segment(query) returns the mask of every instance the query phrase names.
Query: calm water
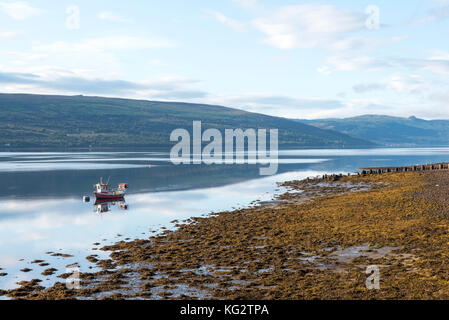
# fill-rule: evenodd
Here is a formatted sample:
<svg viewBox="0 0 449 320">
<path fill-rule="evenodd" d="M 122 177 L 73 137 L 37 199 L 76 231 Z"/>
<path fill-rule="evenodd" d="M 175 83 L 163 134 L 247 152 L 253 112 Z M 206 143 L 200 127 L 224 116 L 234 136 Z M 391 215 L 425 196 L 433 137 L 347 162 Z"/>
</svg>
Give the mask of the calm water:
<svg viewBox="0 0 449 320">
<path fill-rule="evenodd" d="M 361 167 L 405 165 L 449 161 L 449 148 L 368 149 L 346 150 L 324 149 L 280 151 L 280 161 L 278 175 L 261 177 L 257 166 L 243 165 L 198 166 L 194 165 L 174 166 L 169 162 L 168 154 L 159 152 L 105 152 L 71 153 L 44 152 L 36 153 L 0 153 L 0 266 L 8 275 L 0 278 L 0 289 L 15 288 L 17 281 L 38 278 L 44 280 L 43 285 L 48 285 L 57 280 L 56 275 L 66 272 L 66 266 L 75 262 L 81 264 L 81 271 L 95 270 L 94 266 L 84 259 L 92 253 L 106 258 L 103 252 L 94 249 L 93 243 L 99 242 L 103 245 L 125 239 L 146 238 L 162 227 L 172 227 L 171 221 L 246 206 L 253 200 L 271 200 L 274 194 L 282 191 L 277 188 L 276 182 L 303 178 L 325 173 L 354 172 Z M 130 186 L 125 203 L 115 203 L 95 205 L 93 199 L 88 204 L 81 201 L 84 195 L 92 196 L 92 186 L 102 177 L 113 185 L 126 181 Z M 51 266 L 59 270 L 54 276 L 41 276 L 41 272 Z M 72 253 L 73 258 L 53 257 L 46 252 Z M 51 265 L 43 268 L 30 262 L 36 259 L 44 260 Z M 24 267 L 34 270 L 28 273 L 20 272 Z"/>
</svg>

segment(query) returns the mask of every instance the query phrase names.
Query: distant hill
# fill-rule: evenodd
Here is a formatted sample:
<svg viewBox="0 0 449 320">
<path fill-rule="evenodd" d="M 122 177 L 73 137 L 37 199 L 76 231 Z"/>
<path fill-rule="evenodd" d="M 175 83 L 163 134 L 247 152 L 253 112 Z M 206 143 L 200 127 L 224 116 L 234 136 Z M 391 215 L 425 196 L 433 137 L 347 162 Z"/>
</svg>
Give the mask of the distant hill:
<svg viewBox="0 0 449 320">
<path fill-rule="evenodd" d="M 335 130 L 354 137 L 371 141 L 381 145 L 390 146 L 449 146 L 449 120 L 425 120 L 414 117 L 404 118 L 379 115 L 365 115 L 356 117 L 340 119 L 297 120 L 302 123 L 312 125 L 322 129 Z"/>
<path fill-rule="evenodd" d="M 279 146 L 287 147 L 373 147 L 373 143 L 330 130 L 325 130 L 289 119 L 275 117 L 219 106 L 173 102 L 164 102 L 81 96 L 30 95 L 26 94 L 0 94 L 0 146 L 23 147 L 71 148 L 78 147 L 122 147 L 126 148 L 150 146 L 170 147 L 169 135 L 173 129 L 180 128 L 191 130 L 193 120 L 202 120 L 203 130 L 212 127 L 221 130 L 228 128 L 279 128 Z"/>
</svg>

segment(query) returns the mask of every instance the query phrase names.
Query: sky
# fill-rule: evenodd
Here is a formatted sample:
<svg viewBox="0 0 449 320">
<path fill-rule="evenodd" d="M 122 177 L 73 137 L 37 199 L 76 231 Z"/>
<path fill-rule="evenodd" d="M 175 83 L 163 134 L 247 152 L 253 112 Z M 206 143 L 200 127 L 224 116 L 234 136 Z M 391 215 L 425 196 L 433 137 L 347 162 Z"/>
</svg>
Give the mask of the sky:
<svg viewBox="0 0 449 320">
<path fill-rule="evenodd" d="M 290 0 L 171 0 L 95 1 L 71 0 L 0 1 L 0 92 L 100 96 L 216 104 L 277 116 L 302 119 L 351 117 L 366 114 L 381 114 L 406 117 L 415 116 L 427 119 L 449 119 L 449 0 L 369 0 L 310 1 Z"/>
</svg>

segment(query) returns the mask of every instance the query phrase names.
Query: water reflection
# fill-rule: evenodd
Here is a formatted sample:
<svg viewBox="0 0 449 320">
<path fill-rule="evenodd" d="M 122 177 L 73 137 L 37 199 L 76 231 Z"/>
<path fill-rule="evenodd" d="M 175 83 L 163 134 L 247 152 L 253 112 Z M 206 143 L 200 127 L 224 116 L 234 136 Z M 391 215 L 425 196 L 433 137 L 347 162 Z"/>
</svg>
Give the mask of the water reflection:
<svg viewBox="0 0 449 320">
<path fill-rule="evenodd" d="M 124 210 L 122 211 L 128 210 L 128 205 L 125 201 L 124 199 L 121 201 L 117 201 L 99 200 L 97 199 L 94 203 L 94 208 L 95 206 L 94 212 L 98 213 L 96 214 L 101 214 L 106 213 L 112 211 L 110 207 L 116 207 L 120 210 Z"/>
<path fill-rule="evenodd" d="M 44 286 L 60 279 L 56 277 L 65 271 L 67 264 L 79 263 L 81 272 L 96 270 L 85 258 L 89 255 L 98 254 L 100 258 L 107 258 L 106 253 L 97 248 L 128 238 L 147 238 L 162 227 L 172 227 L 174 219 L 180 221 L 191 217 L 248 205 L 252 201 L 258 199 L 262 201 L 270 200 L 276 188 L 276 181 L 290 179 L 298 179 L 321 173 L 311 170 L 294 173 L 290 173 L 216 187 L 178 191 L 137 193 L 126 195 L 126 202 L 84 203 L 81 198 L 60 197 L 49 199 L 0 199 L 0 265 L 8 275 L 0 278 L 0 289 L 17 287 L 16 282 L 21 280 L 42 279 Z M 41 273 L 47 268 L 31 263 L 35 259 L 43 260 L 59 271 L 52 276 L 42 277 Z M 58 252 L 74 255 L 70 258 L 54 257 L 45 252 Z M 33 270 L 27 273 L 19 271 L 25 267 Z M 128 210 L 120 210 L 129 205 Z M 130 184 L 131 190 L 134 184 Z"/>
</svg>

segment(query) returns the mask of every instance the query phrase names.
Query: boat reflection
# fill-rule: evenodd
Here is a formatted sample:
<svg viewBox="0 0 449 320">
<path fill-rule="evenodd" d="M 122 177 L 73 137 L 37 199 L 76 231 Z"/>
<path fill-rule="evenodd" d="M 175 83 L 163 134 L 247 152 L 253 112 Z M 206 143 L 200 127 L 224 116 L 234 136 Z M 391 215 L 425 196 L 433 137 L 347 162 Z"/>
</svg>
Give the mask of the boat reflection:
<svg viewBox="0 0 449 320">
<path fill-rule="evenodd" d="M 128 205 L 125 201 L 124 198 L 123 200 L 117 201 L 100 200 L 96 200 L 94 204 L 95 209 L 94 210 L 95 213 L 100 214 L 110 212 L 112 207 L 116 206 L 121 210 L 128 210 Z"/>
</svg>

